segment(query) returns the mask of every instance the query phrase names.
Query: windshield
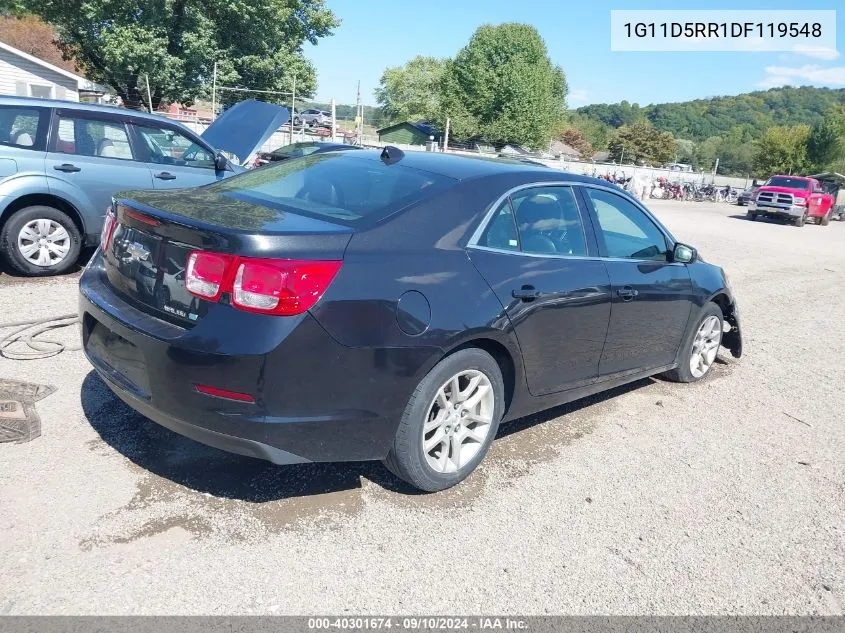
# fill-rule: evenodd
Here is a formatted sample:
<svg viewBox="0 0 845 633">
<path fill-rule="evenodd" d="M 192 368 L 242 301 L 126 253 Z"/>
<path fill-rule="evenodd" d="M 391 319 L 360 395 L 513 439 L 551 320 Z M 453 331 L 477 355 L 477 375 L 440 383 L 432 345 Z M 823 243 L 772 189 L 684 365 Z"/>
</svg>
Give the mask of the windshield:
<svg viewBox="0 0 845 633">
<path fill-rule="evenodd" d="M 276 163 L 268 167 L 239 175 L 208 186 L 209 190 L 229 198 L 318 217 L 322 219 L 330 218 L 353 225 L 367 216 L 392 212 L 446 188 L 456 180 L 448 177 L 394 164 L 389 166 L 378 160 L 356 158 L 345 152 L 321 153 Z"/>
<path fill-rule="evenodd" d="M 810 189 L 810 181 L 803 178 L 782 176 L 775 176 L 766 181 L 766 186 L 777 186 L 798 189 Z"/>
</svg>

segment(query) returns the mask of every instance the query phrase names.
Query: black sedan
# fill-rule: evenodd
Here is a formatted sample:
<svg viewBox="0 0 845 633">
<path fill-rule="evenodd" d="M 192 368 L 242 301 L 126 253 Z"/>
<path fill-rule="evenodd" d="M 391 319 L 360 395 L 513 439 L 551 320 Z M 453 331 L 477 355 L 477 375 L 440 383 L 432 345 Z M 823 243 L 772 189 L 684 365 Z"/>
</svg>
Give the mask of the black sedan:
<svg viewBox="0 0 845 633">
<path fill-rule="evenodd" d="M 739 206 L 746 206 L 748 203 L 752 194 L 761 187 L 757 184 L 756 186 L 751 186 L 739 193 L 736 200 L 736 204 Z"/>
<path fill-rule="evenodd" d="M 80 309 L 85 353 L 102 378 L 123 401 L 157 423 L 203 443 L 282 464 L 316 461 L 381 460 L 398 476 L 425 491 L 441 490 L 463 480 L 483 459 L 501 423 L 658 373 L 680 382 L 698 382 L 710 372 L 721 344 L 738 358 L 742 350 L 738 310 L 722 269 L 699 259 L 694 248 L 676 241 L 639 201 L 603 181 L 528 165 L 423 152 L 408 153 L 389 147 L 382 151 L 328 152 L 287 161 L 193 190 L 128 193 L 116 200 L 106 220 L 100 248 L 80 279 Z"/>
<path fill-rule="evenodd" d="M 312 154 L 318 153 L 361 149 L 360 147 L 347 144 L 328 142 L 299 142 L 284 146 L 269 152 L 259 152 L 253 162 L 253 167 L 259 167 L 270 163 L 297 158 Z"/>
</svg>

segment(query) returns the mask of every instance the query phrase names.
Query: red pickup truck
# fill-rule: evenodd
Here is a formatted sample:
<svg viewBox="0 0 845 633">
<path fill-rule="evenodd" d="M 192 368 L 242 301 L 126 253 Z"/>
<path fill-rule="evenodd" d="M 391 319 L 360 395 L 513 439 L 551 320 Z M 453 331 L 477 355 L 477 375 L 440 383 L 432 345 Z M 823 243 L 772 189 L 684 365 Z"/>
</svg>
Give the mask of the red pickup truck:
<svg viewBox="0 0 845 633">
<path fill-rule="evenodd" d="M 753 221 L 759 216 L 788 220 L 800 227 L 811 217 L 819 224 L 828 226 L 834 201 L 833 195 L 824 192 L 818 180 L 809 177 L 776 175 L 771 177 L 765 184 L 752 194 L 749 200 L 747 215 Z"/>
</svg>

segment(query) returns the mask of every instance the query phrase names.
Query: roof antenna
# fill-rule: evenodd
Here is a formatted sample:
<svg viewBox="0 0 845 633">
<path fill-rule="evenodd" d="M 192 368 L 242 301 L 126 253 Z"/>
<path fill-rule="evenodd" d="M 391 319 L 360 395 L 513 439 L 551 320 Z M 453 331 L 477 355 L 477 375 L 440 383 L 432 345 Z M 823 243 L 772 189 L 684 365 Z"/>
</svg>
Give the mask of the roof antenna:
<svg viewBox="0 0 845 633">
<path fill-rule="evenodd" d="M 394 146 L 386 145 L 381 154 L 381 160 L 387 165 L 393 164 L 401 160 L 406 154 L 400 149 Z"/>
</svg>

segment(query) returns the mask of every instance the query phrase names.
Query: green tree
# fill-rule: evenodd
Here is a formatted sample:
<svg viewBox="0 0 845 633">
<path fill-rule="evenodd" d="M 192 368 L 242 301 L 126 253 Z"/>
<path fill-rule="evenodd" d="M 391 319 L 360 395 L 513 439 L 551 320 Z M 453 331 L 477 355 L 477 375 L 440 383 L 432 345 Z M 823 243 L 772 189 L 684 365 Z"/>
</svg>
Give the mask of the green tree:
<svg viewBox="0 0 845 633">
<path fill-rule="evenodd" d="M 7 16 L 11 15 L 16 16 L 22 16 L 26 14 L 26 9 L 23 0 L 0 0 L 0 16 Z"/>
<path fill-rule="evenodd" d="M 697 144 L 695 154 L 695 165 L 697 169 L 704 171 L 711 171 L 715 166 L 717 157 L 719 159 L 718 170 L 719 174 L 734 175 L 748 175 L 754 171 L 754 163 L 757 153 L 757 146 L 755 142 L 743 142 L 736 139 L 737 135 L 731 134 L 727 137 L 713 136 Z"/>
<path fill-rule="evenodd" d="M 807 159 L 813 171 L 822 171 L 830 166 L 842 154 L 842 141 L 840 137 L 837 122 L 826 118 L 812 126 L 807 139 Z"/>
<path fill-rule="evenodd" d="M 568 121 L 568 125 L 582 133 L 585 138 L 592 144 L 594 148 L 606 148 L 614 129 L 602 122 L 582 115 L 576 112 L 569 112 L 567 117 Z"/>
<path fill-rule="evenodd" d="M 677 162 L 688 164 L 695 164 L 695 154 L 696 146 L 693 141 L 686 139 L 676 139 L 677 151 L 676 149 Z"/>
<path fill-rule="evenodd" d="M 644 162 L 652 164 L 662 164 L 673 161 L 676 154 L 677 144 L 670 133 L 659 131 L 647 121 L 641 121 L 628 125 L 624 125 L 616 131 L 609 144 L 610 158 L 615 161 L 629 160 L 635 162 Z"/>
<path fill-rule="evenodd" d="M 404 121 L 435 120 L 440 112 L 440 89 L 447 60 L 431 57 L 417 56 L 402 66 L 388 67 L 382 75 L 379 86 L 375 91 L 377 102 L 381 105 L 385 118 L 391 122 Z"/>
<path fill-rule="evenodd" d="M 754 163 L 755 170 L 758 176 L 768 176 L 774 174 L 799 174 L 805 172 L 809 166 L 807 151 L 807 142 L 810 132 L 810 125 L 798 125 L 796 126 L 773 126 L 764 135 L 759 144 L 760 149 Z"/>
<path fill-rule="evenodd" d="M 448 116 L 451 120 L 454 133 L 458 138 L 479 135 L 493 143 L 517 143 L 536 148 L 545 146 L 564 119 L 567 84 L 563 71 L 551 63 L 544 42 L 535 28 L 526 24 L 510 23 L 498 25 L 485 25 L 478 28 L 467 45 L 447 65 L 441 88 L 442 112 L 439 123 Z"/>
<path fill-rule="evenodd" d="M 149 80 L 153 107 L 170 102 L 191 103 L 211 85 L 214 62 L 218 61 L 218 85 L 266 90 L 292 91 L 295 76 L 297 94 L 308 98 L 316 89 L 316 71 L 301 51 L 305 42 L 316 44 L 319 38 L 330 35 L 339 22 L 322 0 L 152 0 L 140 3 L 133 0 L 87 0 L 83 2 L 60 2 L 56 0 L 27 0 L 27 9 L 52 25 L 57 30 L 59 46 L 65 55 L 76 60 L 93 80 L 110 86 L 128 107 L 142 108 L 146 101 L 146 76 Z M 240 99 L 245 93 L 220 92 L 224 98 Z"/>
</svg>

